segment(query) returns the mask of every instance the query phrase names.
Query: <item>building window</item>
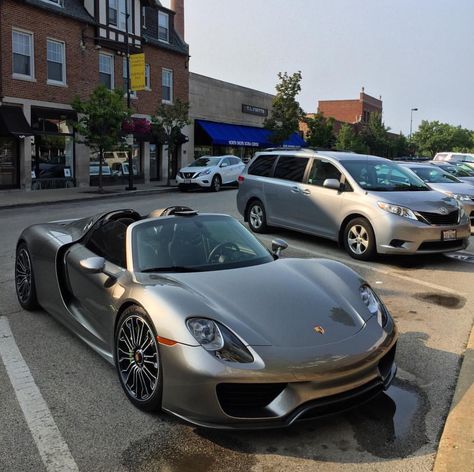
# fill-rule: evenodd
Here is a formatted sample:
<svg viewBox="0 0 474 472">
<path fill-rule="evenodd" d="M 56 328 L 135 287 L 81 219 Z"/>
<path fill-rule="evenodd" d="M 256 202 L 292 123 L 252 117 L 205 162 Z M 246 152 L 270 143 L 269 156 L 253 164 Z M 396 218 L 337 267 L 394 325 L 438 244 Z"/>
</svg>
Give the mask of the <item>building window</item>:
<svg viewBox="0 0 474 472">
<path fill-rule="evenodd" d="M 132 33 L 132 4 L 131 0 L 117 0 L 119 8 L 119 23 L 118 28 L 124 31 L 127 29 L 127 9 L 128 11 L 128 31 Z"/>
<path fill-rule="evenodd" d="M 129 86 L 129 81 L 127 77 L 127 59 L 125 56 L 123 59 L 123 87 L 124 93 L 126 96 Z M 136 98 L 136 92 L 132 90 L 130 94 L 131 98 Z"/>
<path fill-rule="evenodd" d="M 22 32 L 14 30 L 12 38 L 13 44 L 13 74 L 21 77 L 32 78 L 34 77 L 34 68 L 33 45 L 33 34 Z"/>
<path fill-rule="evenodd" d="M 162 101 L 169 103 L 172 103 L 173 99 L 173 70 L 163 69 L 162 74 Z"/>
<path fill-rule="evenodd" d="M 114 73 L 113 75 L 114 63 L 113 56 L 106 54 L 99 53 L 99 77 L 100 83 L 104 85 L 109 89 L 114 89 Z"/>
<path fill-rule="evenodd" d="M 65 72 L 66 68 L 65 61 L 65 44 L 62 42 L 47 39 L 47 78 L 48 82 L 52 83 L 65 84 L 66 82 Z"/>
<path fill-rule="evenodd" d="M 118 16 L 118 0 L 109 0 L 108 12 L 109 24 L 113 26 L 117 26 Z"/>
<path fill-rule="evenodd" d="M 146 64 L 145 67 L 145 87 L 147 90 L 151 90 L 151 69 L 149 64 Z"/>
<path fill-rule="evenodd" d="M 169 15 L 166 13 L 159 11 L 158 14 L 158 38 L 160 41 L 169 42 Z"/>
<path fill-rule="evenodd" d="M 62 7 L 64 6 L 64 0 L 42 0 L 44 3 L 48 3 L 56 5 Z"/>
</svg>

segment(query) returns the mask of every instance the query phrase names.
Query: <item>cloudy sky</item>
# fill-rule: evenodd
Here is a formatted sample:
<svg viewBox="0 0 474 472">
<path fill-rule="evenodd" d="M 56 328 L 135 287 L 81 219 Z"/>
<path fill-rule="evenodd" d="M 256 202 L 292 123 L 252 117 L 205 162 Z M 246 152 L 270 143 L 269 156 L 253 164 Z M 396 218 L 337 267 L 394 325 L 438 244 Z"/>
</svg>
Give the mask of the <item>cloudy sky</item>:
<svg viewBox="0 0 474 472">
<path fill-rule="evenodd" d="M 410 109 L 415 106 L 420 110 L 414 113 L 414 130 L 422 119 L 437 120 L 474 129 L 474 0 L 222 0 L 185 0 L 186 16 L 186 39 L 190 46 L 190 70 L 194 72 L 267 92 L 273 94 L 278 71 L 294 72 L 301 69 L 303 78 L 299 102 L 307 112 L 315 111 L 318 100 L 357 98 L 363 85 L 366 92 L 376 97 L 382 95 L 385 123 L 394 131 L 408 133 L 410 124 Z"/>
</svg>

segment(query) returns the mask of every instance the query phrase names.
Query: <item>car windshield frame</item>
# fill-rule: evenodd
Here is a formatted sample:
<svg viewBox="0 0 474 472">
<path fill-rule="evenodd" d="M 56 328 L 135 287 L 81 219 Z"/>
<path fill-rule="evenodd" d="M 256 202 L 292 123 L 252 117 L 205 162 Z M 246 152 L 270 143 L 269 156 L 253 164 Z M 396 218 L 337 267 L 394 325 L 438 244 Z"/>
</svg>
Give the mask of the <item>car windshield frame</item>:
<svg viewBox="0 0 474 472">
<path fill-rule="evenodd" d="M 410 170 L 391 161 L 367 158 L 368 159 L 359 159 L 343 160 L 339 162 L 359 187 L 368 192 L 390 192 L 413 191 L 433 191 L 426 183 Z M 393 175 L 393 169 L 402 174 L 404 181 L 389 180 Z M 386 179 L 384 175 L 378 167 L 383 167 L 387 168 Z M 365 169 L 366 176 L 362 177 L 364 173 Z M 367 180 L 362 180 L 362 178 L 367 178 Z"/>
<path fill-rule="evenodd" d="M 430 166 L 406 166 L 411 170 L 427 184 L 461 184 L 462 182 L 457 177 L 445 170 L 440 167 Z M 422 176 L 418 174 L 418 171 L 428 171 L 431 173 L 435 173 L 437 177 L 443 177 L 444 179 L 437 178 L 436 180 L 433 180 L 434 176 L 428 180 L 425 180 Z"/>
<path fill-rule="evenodd" d="M 216 271 L 261 265 L 275 260 L 271 252 L 248 230 L 236 219 L 227 215 L 206 214 L 202 215 L 161 217 L 142 220 L 131 225 L 127 237 L 128 269 L 137 273 L 171 273 Z M 232 260 L 220 259 L 214 262 L 209 261 L 209 257 L 214 249 L 224 243 L 231 243 L 237 245 L 238 251 L 233 250 L 229 254 Z M 146 253 L 150 254 L 150 246 L 155 253 L 163 257 L 152 260 L 154 256 L 147 258 Z M 196 256 L 199 252 L 203 254 L 200 262 L 196 262 Z M 172 253 L 180 255 L 178 263 Z M 225 240 L 215 239 L 219 236 L 223 236 Z M 190 254 L 187 261 L 186 253 Z M 155 262 L 160 259 L 160 263 Z"/>
<path fill-rule="evenodd" d="M 198 167 L 202 168 L 218 166 L 222 158 L 220 157 L 207 156 L 203 156 L 203 157 L 197 159 L 191 163 L 188 167 Z"/>
</svg>

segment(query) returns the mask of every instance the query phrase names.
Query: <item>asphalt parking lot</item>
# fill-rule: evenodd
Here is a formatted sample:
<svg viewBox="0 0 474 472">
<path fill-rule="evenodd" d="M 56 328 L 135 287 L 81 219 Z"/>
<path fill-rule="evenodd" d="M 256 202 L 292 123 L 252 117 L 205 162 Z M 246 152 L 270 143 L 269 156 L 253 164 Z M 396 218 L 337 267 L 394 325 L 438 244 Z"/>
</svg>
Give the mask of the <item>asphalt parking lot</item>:
<svg viewBox="0 0 474 472">
<path fill-rule="evenodd" d="M 275 470 L 316 471 L 427 471 L 431 469 L 456 382 L 460 360 L 473 323 L 474 237 L 466 251 L 453 256 L 442 255 L 404 258 L 385 257 L 373 263 L 354 262 L 332 242 L 283 230 L 276 230 L 260 239 L 269 246 L 273 236 L 285 239 L 291 244 L 284 257 L 329 257 L 345 262 L 360 273 L 381 295 L 397 322 L 400 332 L 397 356 L 398 376 L 392 387 L 372 403 L 346 414 L 301 424 L 282 430 L 251 432 L 225 432 L 195 428 L 165 414 L 145 414 L 132 406 L 122 392 L 114 369 L 43 311 L 25 312 L 17 304 L 13 282 L 14 249 L 19 232 L 29 224 L 85 216 L 113 208 L 133 208 L 144 214 L 154 209 L 176 204 L 187 205 L 202 211 L 228 213 L 240 218 L 235 207 L 236 190 L 226 190 L 217 194 L 195 192 L 187 194 L 174 193 L 113 199 L 101 201 L 59 203 L 54 205 L 0 210 L 2 242 L 0 249 L 0 318 L 7 320 L 18 348 L 70 454 L 71 462 L 59 463 L 56 469 L 48 468 L 34 441 L 34 435 L 19 406 L 17 395 L 4 366 L 0 363 L 0 471 L 74 470 L 89 471 L 264 471 Z"/>
</svg>

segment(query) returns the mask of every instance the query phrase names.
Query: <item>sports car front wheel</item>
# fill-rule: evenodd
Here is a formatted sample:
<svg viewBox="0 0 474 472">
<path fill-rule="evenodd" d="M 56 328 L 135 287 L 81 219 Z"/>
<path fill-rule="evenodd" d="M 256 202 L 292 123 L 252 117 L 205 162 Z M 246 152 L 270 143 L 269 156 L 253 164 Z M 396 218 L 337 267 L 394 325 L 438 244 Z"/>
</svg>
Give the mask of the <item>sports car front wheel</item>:
<svg viewBox="0 0 474 472">
<path fill-rule="evenodd" d="M 18 301 L 22 307 L 27 310 L 33 310 L 39 307 L 36 294 L 34 274 L 33 271 L 33 267 L 30 253 L 27 246 L 23 241 L 17 247 L 15 263 L 15 284 Z"/>
<path fill-rule="evenodd" d="M 162 371 L 157 336 L 152 323 L 144 309 L 138 306 L 131 306 L 122 313 L 118 322 L 115 337 L 115 362 L 121 384 L 129 400 L 136 406 L 145 411 L 155 411 L 161 409 L 162 389 Z"/>
</svg>

